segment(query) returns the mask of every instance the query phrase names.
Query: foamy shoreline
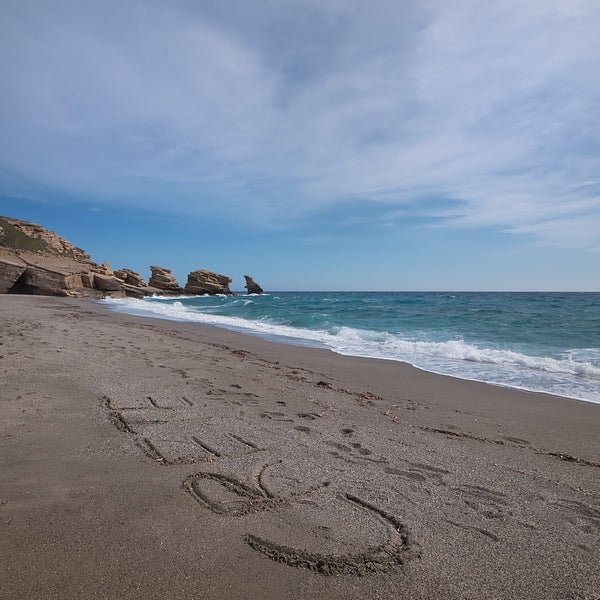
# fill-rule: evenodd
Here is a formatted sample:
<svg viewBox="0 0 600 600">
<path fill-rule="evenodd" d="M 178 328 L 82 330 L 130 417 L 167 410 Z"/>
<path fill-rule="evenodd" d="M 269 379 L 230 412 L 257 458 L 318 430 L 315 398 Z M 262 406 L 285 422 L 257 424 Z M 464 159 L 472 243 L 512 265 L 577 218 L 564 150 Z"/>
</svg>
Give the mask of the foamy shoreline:
<svg viewBox="0 0 600 600">
<path fill-rule="evenodd" d="M 125 598 L 409 598 L 593 598 L 599 587 L 600 406 L 433 375 L 400 363 L 341 356 L 325 350 L 279 344 L 221 329 L 117 314 L 94 302 L 59 298 L 5 296 L 0 299 L 1 371 L 0 446 L 0 589 L 14 598 Z"/>
<path fill-rule="evenodd" d="M 600 366 L 591 357 L 574 360 L 571 353 L 548 352 L 548 345 L 531 345 L 527 350 L 508 344 L 500 345 L 473 339 L 466 341 L 460 336 L 438 335 L 439 339 L 417 340 L 407 333 L 398 334 L 376 329 L 380 325 L 376 320 L 348 319 L 355 326 L 343 325 L 346 316 L 337 312 L 332 324 L 321 311 L 332 305 L 335 298 L 319 299 L 321 295 L 337 297 L 337 293 L 274 293 L 275 303 L 267 295 L 262 297 L 154 297 L 150 299 L 106 299 L 101 302 L 117 312 L 167 320 L 215 326 L 273 341 L 317 348 L 327 348 L 341 355 L 405 362 L 428 372 L 522 390 L 548 394 L 600 404 Z M 292 317 L 286 310 L 287 298 L 302 297 Z M 412 319 L 401 304 L 393 307 L 399 319 Z M 369 305 L 378 303 L 373 298 L 397 295 L 368 293 Z M 360 293 L 340 293 L 338 298 L 361 297 Z M 428 335 L 435 337 L 437 333 L 434 326 Z M 487 299 L 483 306 L 487 306 L 490 294 L 482 294 Z M 303 319 L 315 327 L 301 325 Z M 352 310 L 360 310 L 360 302 Z M 296 321 L 293 325 L 288 321 L 291 317 Z M 399 296 L 412 297 L 412 293 Z M 435 298 L 439 294 L 426 294 Z M 252 307 L 247 313 L 246 306 Z"/>
</svg>

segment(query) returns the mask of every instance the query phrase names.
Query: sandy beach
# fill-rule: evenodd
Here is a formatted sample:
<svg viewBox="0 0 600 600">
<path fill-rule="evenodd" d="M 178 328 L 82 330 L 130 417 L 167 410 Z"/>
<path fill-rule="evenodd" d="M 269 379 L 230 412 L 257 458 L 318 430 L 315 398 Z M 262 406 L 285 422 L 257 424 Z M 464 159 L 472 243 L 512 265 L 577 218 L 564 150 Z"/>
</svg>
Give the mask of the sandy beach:
<svg viewBox="0 0 600 600">
<path fill-rule="evenodd" d="M 0 597 L 8 599 L 262 599 L 514 599 L 600 600 L 600 405 L 433 375 L 396 362 L 345 357 L 328 351 L 274 343 L 221 329 L 115 314 L 96 302 L 64 298 L 0 295 Z"/>
</svg>

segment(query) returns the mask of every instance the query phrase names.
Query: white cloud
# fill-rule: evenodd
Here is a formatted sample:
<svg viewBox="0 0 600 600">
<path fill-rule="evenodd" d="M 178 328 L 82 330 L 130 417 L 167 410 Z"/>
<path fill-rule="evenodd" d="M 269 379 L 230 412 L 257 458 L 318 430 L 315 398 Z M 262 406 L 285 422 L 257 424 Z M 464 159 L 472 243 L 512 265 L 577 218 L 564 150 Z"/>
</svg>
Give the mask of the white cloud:
<svg viewBox="0 0 600 600">
<path fill-rule="evenodd" d="M 515 228 L 516 233 L 528 234 L 546 240 L 550 240 L 558 245 L 574 247 L 587 248 L 594 250 L 598 240 L 598 236 L 597 232 L 600 231 L 600 214 L 596 213 L 591 215 L 579 215 L 572 217 L 568 215 L 558 219 L 543 220 L 539 222 L 531 223 Z M 594 273 L 589 275 L 593 277 Z"/>
<path fill-rule="evenodd" d="M 0 150 L 0 167 L 49 187 L 98 201 L 121 201 L 173 212 L 229 214 L 241 219 L 282 223 L 346 200 L 360 198 L 437 217 L 450 226 L 491 226 L 560 243 L 599 245 L 598 175 L 600 76 L 595 62 L 599 53 L 600 8 L 595 2 L 503 1 L 355 2 L 299 0 L 282 5 L 268 0 L 249 4 L 224 1 L 211 10 L 194 2 L 96 3 L 6 1 L 0 10 L 0 72 L 7 91 L 0 99 L 0 123 L 4 132 Z M 437 198 L 436 208 L 420 204 L 422 198 Z M 4 193 L 12 193 L 6 178 Z"/>
</svg>

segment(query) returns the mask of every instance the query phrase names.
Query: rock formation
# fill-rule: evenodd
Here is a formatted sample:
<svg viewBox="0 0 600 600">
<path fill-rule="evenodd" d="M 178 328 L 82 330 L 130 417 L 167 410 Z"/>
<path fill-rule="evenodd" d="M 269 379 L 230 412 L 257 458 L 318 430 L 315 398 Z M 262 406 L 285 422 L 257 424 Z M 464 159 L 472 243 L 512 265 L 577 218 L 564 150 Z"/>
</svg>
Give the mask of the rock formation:
<svg viewBox="0 0 600 600">
<path fill-rule="evenodd" d="M 9 291 L 19 279 L 27 267 L 27 263 L 16 256 L 12 256 L 8 255 L 4 256 L 1 247 L 0 249 L 0 294 L 8 293 Z"/>
<path fill-rule="evenodd" d="M 188 276 L 188 280 L 185 289 L 185 293 L 191 295 L 218 295 L 216 294 L 233 295 L 228 286 L 233 280 L 229 277 L 205 270 L 192 271 Z"/>
<path fill-rule="evenodd" d="M 131 297 L 140 298 L 156 293 L 160 293 L 160 290 L 156 289 L 149 289 L 141 275 L 136 272 L 129 269 L 123 268 L 114 272 L 114 276 L 119 280 L 121 290 L 124 291 L 126 295 Z"/>
<path fill-rule="evenodd" d="M 142 276 L 134 271 L 124 268 L 114 272 L 115 277 L 116 277 L 124 283 L 136 287 L 146 287 L 146 284 Z"/>
<path fill-rule="evenodd" d="M 0 293 L 15 293 L 49 295 L 101 297 L 109 290 L 124 295 L 117 280 L 108 265 L 98 265 L 90 260 L 90 256 L 53 232 L 47 230 L 39 225 L 15 219 L 0 217 Z"/>
<path fill-rule="evenodd" d="M 244 275 L 246 282 L 245 286 L 248 294 L 263 294 L 263 290 L 249 275 Z"/>
<path fill-rule="evenodd" d="M 56 234 L 34 223 L 4 217 L 0 217 L 0 246 L 38 254 L 46 254 L 85 261 L 89 261 L 91 256 Z"/>
<path fill-rule="evenodd" d="M 101 298 L 107 296 L 116 298 L 128 296 L 139 298 L 155 294 L 164 295 L 214 295 L 218 294 L 231 295 L 230 287 L 232 278 L 206 270 L 197 270 L 190 273 L 185 289 L 180 286 L 170 270 L 162 267 L 151 266 L 151 277 L 147 286 L 141 274 L 126 268 L 113 271 L 108 263 L 98 264 L 91 260 L 91 256 L 61 237 L 37 224 L 0 216 L 0 293 L 10 293 Z M 262 294 L 262 289 L 249 276 L 245 276 L 248 293 Z"/>
<path fill-rule="evenodd" d="M 149 286 L 155 288 L 161 292 L 173 295 L 180 295 L 184 293 L 184 289 L 180 286 L 170 270 L 162 267 L 155 266 L 151 266 L 151 277 L 149 281 Z"/>
</svg>

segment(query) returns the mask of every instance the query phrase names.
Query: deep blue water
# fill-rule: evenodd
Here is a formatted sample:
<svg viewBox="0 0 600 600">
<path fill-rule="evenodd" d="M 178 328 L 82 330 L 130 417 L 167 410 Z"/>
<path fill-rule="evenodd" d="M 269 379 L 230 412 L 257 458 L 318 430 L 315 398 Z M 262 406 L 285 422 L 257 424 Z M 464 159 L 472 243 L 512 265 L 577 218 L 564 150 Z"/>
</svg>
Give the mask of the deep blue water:
<svg viewBox="0 0 600 600">
<path fill-rule="evenodd" d="M 600 403 L 600 293 L 559 293 L 307 292 L 280 292 L 260 296 L 152 298 L 141 300 L 105 300 L 113 309 L 134 314 L 216 325 L 288 343 L 326 347 L 338 353 L 408 362 L 425 370 L 512 387 L 545 392 Z"/>
</svg>

